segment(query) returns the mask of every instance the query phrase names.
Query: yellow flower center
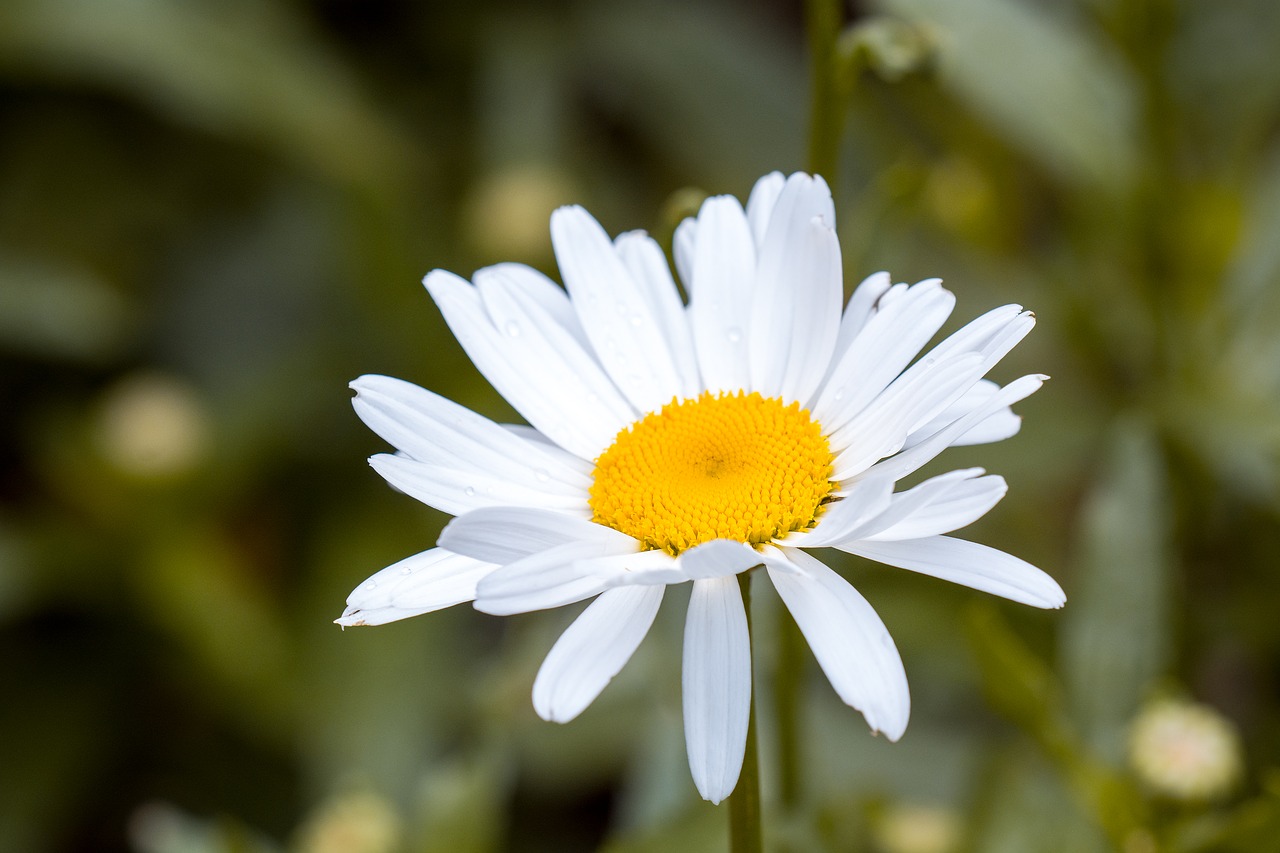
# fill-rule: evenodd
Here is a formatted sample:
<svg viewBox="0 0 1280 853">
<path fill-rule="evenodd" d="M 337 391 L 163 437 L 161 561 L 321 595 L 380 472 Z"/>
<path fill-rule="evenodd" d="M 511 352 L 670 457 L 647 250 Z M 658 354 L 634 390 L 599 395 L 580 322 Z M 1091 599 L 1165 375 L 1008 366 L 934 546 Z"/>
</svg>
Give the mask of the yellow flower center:
<svg viewBox="0 0 1280 853">
<path fill-rule="evenodd" d="M 832 455 L 827 440 L 807 410 L 756 394 L 715 395 L 704 392 L 699 398 L 674 401 L 620 432 L 611 446 L 597 459 L 589 501 L 595 521 L 637 538 L 645 547 L 677 554 L 703 542 L 721 538 L 761 545 L 792 531 L 810 528 L 831 491 Z"/>
</svg>

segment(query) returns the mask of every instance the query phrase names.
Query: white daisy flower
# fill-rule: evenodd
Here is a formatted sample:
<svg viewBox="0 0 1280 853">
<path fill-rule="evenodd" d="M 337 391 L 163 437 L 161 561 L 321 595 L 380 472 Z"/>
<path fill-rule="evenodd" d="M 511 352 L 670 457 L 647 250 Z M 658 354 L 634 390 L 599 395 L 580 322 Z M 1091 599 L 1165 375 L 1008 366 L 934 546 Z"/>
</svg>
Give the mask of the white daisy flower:
<svg viewBox="0 0 1280 853">
<path fill-rule="evenodd" d="M 842 272 L 832 196 L 821 177 L 773 173 L 758 181 L 745 207 L 728 195 L 711 198 L 675 232 L 675 265 L 691 297 L 684 305 L 658 243 L 640 231 L 612 239 L 580 206 L 561 208 L 551 218 L 551 236 L 566 290 L 527 266 L 502 264 L 478 271 L 472 283 L 437 269 L 424 282 L 471 361 L 531 426 L 502 426 L 405 381 L 370 375 L 353 382 L 359 417 L 400 452 L 373 456 L 370 464 L 396 488 L 455 517 L 432 549 L 382 570 L 351 593 L 341 626 L 380 624 L 472 600 L 480 611 L 504 616 L 594 599 L 551 649 L 533 685 L 533 704 L 543 718 L 563 723 L 581 714 L 629 659 L 651 626 L 667 584 L 692 583 L 683 654 L 684 724 L 691 771 L 700 795 L 715 803 L 731 794 L 741 770 L 751 702 L 750 638 L 736 575 L 762 565 L 839 696 L 893 741 L 902 735 L 909 715 L 908 687 L 900 657 L 886 628 L 863 596 L 805 549 L 826 546 L 1040 607 L 1061 607 L 1063 590 L 1044 572 L 999 550 L 945 535 L 983 516 L 1006 492 L 1005 480 L 976 469 L 952 471 L 895 494 L 894 485 L 950 446 L 1002 440 L 1020 427 L 1009 406 L 1038 389 L 1045 377 L 1031 374 L 1002 387 L 982 378 L 1033 327 L 1034 317 L 1015 304 L 993 309 L 916 358 L 950 315 L 955 298 L 935 280 L 896 285 L 882 272 L 860 283 L 842 313 Z"/>
</svg>

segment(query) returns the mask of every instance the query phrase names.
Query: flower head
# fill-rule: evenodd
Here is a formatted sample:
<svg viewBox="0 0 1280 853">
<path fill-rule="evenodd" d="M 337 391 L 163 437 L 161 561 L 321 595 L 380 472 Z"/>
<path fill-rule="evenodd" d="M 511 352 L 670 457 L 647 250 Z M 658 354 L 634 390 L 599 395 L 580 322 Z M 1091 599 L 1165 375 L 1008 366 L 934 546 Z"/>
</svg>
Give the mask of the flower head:
<svg viewBox="0 0 1280 853">
<path fill-rule="evenodd" d="M 376 375 L 356 380 L 355 410 L 399 453 L 375 455 L 370 462 L 393 486 L 455 517 L 434 548 L 381 571 L 352 592 L 339 625 L 379 624 L 471 600 L 485 613 L 514 614 L 595 599 L 552 647 L 533 685 L 534 708 L 546 719 L 565 722 L 581 714 L 626 662 L 646 635 L 669 584 L 692 583 L 683 654 L 684 721 L 691 771 L 701 796 L 717 803 L 733 790 L 742 764 L 751 696 L 749 636 L 736 574 L 763 566 L 839 696 L 891 740 L 902 736 L 910 709 L 905 673 L 892 639 L 865 598 L 805 549 L 830 547 L 1040 607 L 1061 607 L 1064 593 L 1044 572 L 1003 552 L 945 535 L 984 515 L 1006 492 L 1004 480 L 977 469 L 954 470 L 896 493 L 893 486 L 952 445 L 1001 441 L 1020 427 L 1008 406 L 1036 391 L 1045 377 L 1031 374 L 1002 387 L 982 378 L 1035 324 L 1017 304 L 995 308 L 916 358 L 950 315 L 955 298 L 934 279 L 907 286 L 880 272 L 860 283 L 842 312 L 842 271 L 831 194 L 821 177 L 773 173 L 758 181 L 745 208 L 734 197 L 713 197 L 675 232 L 675 266 L 691 298 L 684 304 L 659 246 L 641 231 L 611 239 L 581 207 L 561 208 L 551 219 L 552 242 L 566 289 L 527 267 L 507 263 L 477 271 L 473 284 L 440 270 L 424 282 L 472 362 L 530 425 L 501 426 L 412 384 Z"/>
<path fill-rule="evenodd" d="M 1210 706 L 1180 699 L 1165 698 L 1154 701 L 1141 710 L 1131 728 L 1128 745 L 1130 762 L 1142 781 L 1156 793 L 1173 799 L 1191 801 L 1218 799 L 1231 792 L 1239 782 L 1243 772 L 1242 750 L 1239 733 L 1230 721 Z"/>
</svg>

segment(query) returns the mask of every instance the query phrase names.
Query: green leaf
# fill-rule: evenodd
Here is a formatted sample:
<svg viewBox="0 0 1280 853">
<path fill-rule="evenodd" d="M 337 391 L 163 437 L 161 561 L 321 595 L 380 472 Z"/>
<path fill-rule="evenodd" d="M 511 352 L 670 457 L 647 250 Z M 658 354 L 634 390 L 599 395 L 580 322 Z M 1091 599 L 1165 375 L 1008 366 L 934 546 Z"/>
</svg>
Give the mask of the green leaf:
<svg viewBox="0 0 1280 853">
<path fill-rule="evenodd" d="M 1172 579 L 1168 491 L 1164 461 L 1155 436 L 1145 423 L 1135 420 L 1120 421 L 1111 431 L 1099 481 L 1085 498 L 1075 552 L 1079 555 L 1071 604 L 1062 613 L 1062 668 L 1073 715 L 1092 747 L 1113 764 L 1119 764 L 1123 756 L 1125 728 L 1153 681 L 1165 671 L 1170 657 L 1170 598 Z"/>
<path fill-rule="evenodd" d="M 223 134 L 254 139 L 312 169 L 344 182 L 385 185 L 399 174 L 408 145 L 370 108 L 355 79 L 301 19 L 293 17 L 287 4 L 150 0 L 9 0 L 0 7 L 0 66 L 22 75 L 107 86 L 148 104 L 173 120 Z"/>
<path fill-rule="evenodd" d="M 1068 183 L 1093 188 L 1130 185 L 1139 161 L 1137 134 L 1138 101 L 1136 85 L 1127 68 L 1080 26 L 1047 13 L 1042 5 L 1010 0 L 879 0 L 884 9 L 928 25 L 938 46 L 938 70 L 941 81 L 983 116 L 995 130 Z"/>
</svg>

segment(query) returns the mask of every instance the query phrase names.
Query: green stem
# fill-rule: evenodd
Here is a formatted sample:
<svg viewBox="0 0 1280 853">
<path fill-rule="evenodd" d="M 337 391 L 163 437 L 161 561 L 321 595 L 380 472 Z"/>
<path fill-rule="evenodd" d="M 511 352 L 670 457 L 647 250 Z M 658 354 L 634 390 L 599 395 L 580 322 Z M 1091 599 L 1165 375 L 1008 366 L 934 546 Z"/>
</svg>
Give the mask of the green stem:
<svg viewBox="0 0 1280 853">
<path fill-rule="evenodd" d="M 730 853 L 762 853 L 761 804 L 757 736 L 753 693 L 742 769 L 736 787 L 728 799 L 730 828 Z M 740 573 L 738 577 L 747 619 L 748 635 L 751 636 L 751 599 L 750 586 L 752 571 Z"/>
<path fill-rule="evenodd" d="M 844 110 L 838 91 L 836 61 L 836 46 L 841 24 L 841 4 L 836 0 L 806 0 L 805 8 L 806 26 L 809 35 L 811 87 L 810 118 L 808 146 L 808 168 L 812 173 L 822 175 L 832 187 L 836 183 L 840 137 L 843 129 Z"/>
</svg>

